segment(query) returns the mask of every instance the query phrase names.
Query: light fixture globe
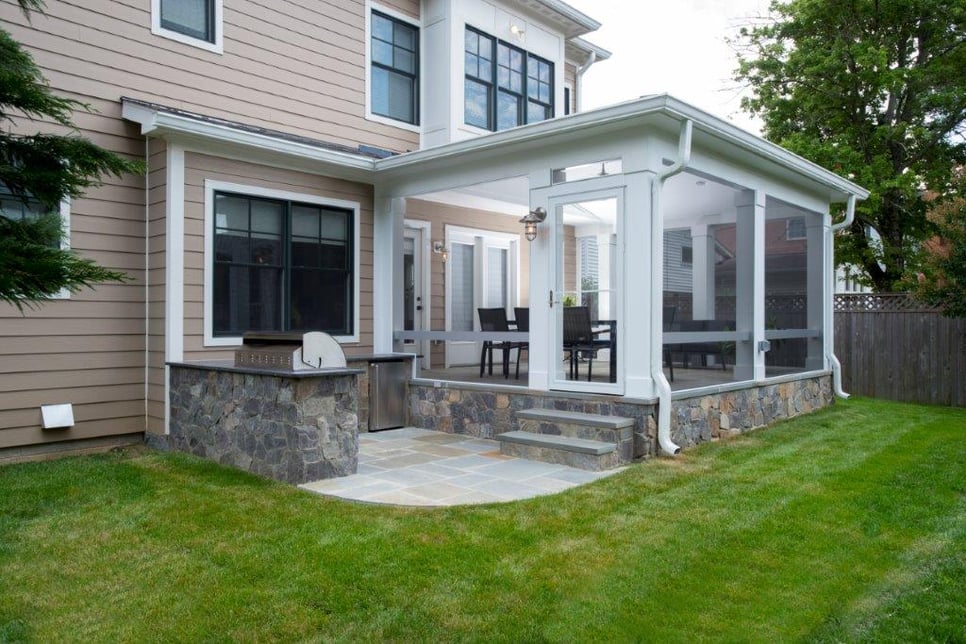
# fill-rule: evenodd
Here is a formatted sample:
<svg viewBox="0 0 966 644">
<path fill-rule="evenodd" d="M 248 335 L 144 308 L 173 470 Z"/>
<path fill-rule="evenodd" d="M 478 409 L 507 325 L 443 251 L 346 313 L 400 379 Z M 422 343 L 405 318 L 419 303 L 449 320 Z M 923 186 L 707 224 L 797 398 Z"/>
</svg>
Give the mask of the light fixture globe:
<svg viewBox="0 0 966 644">
<path fill-rule="evenodd" d="M 544 208 L 539 207 L 529 212 L 529 213 L 518 221 L 524 225 L 524 233 L 527 240 L 531 242 L 537 237 L 537 225 L 546 219 L 547 213 Z"/>
</svg>

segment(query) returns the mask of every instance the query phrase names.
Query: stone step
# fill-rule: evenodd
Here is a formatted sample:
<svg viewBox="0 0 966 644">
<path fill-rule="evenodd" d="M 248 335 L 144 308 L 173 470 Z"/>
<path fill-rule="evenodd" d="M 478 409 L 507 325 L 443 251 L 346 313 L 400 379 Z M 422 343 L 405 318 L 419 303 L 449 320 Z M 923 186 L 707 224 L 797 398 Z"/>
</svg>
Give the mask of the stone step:
<svg viewBox="0 0 966 644">
<path fill-rule="evenodd" d="M 591 440 L 620 444 L 626 441 L 633 441 L 634 420 L 629 418 L 547 409 L 529 409 L 516 412 L 519 430 L 536 434 L 557 435 L 580 439 Z"/>
<path fill-rule="evenodd" d="M 568 437 L 559 435 L 534 433 L 520 430 L 500 434 L 495 437 L 501 444 L 501 454 L 543 462 L 566 465 L 585 470 L 598 471 L 615 468 L 624 465 L 616 443 Z"/>
</svg>

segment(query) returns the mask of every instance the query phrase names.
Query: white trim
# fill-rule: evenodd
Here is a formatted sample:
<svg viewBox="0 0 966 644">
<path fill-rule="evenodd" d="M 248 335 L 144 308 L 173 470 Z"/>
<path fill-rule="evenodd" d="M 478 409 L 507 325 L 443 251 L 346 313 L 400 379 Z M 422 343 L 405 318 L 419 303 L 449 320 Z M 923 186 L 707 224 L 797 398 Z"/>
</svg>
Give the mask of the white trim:
<svg viewBox="0 0 966 644">
<path fill-rule="evenodd" d="M 421 21 L 396 10 L 370 0 L 366 0 L 365 17 L 365 119 L 371 121 L 421 134 L 422 108 L 424 99 L 423 90 L 423 52 L 424 48 L 423 37 L 423 31 Z M 371 18 L 373 10 L 377 11 L 399 21 L 409 24 L 417 29 L 419 37 L 417 80 L 417 91 L 419 95 L 417 115 L 417 123 L 413 124 L 376 114 L 371 111 L 371 70 L 372 66 L 371 51 Z"/>
<path fill-rule="evenodd" d="M 174 145 L 169 145 L 166 150 L 165 239 L 165 314 L 164 321 L 165 363 L 183 361 L 184 331 L 184 181 L 185 175 L 184 150 Z M 170 434 L 170 368 L 165 364 L 165 434 Z"/>
<path fill-rule="evenodd" d="M 203 307 L 204 347 L 239 346 L 242 342 L 241 336 L 215 337 L 213 333 L 213 273 L 211 268 L 214 258 L 214 192 L 219 191 L 232 192 L 244 195 L 307 203 L 347 209 L 353 211 L 353 335 L 332 336 L 340 343 L 358 343 L 360 336 L 360 270 L 361 204 L 357 202 L 316 196 L 316 195 L 265 188 L 260 186 L 219 181 L 205 178 L 204 183 L 204 236 Z"/>
<path fill-rule="evenodd" d="M 212 52 L 218 54 L 223 54 L 223 0 L 212 0 L 214 4 L 213 26 L 215 38 L 215 42 L 210 42 L 168 29 L 161 27 L 161 0 L 151 0 L 151 30 L 152 34 Z"/>
</svg>

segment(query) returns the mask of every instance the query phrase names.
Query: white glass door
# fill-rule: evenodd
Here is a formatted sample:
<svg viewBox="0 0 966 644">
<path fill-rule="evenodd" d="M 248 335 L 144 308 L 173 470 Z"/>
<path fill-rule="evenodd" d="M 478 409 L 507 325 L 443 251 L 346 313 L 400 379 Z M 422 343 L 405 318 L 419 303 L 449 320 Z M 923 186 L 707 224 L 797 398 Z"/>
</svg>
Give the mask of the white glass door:
<svg viewBox="0 0 966 644">
<path fill-rule="evenodd" d="M 621 393 L 623 389 L 621 357 L 619 346 L 621 334 L 627 331 L 622 326 L 623 245 L 621 239 L 623 223 L 623 201 L 620 191 L 600 191 L 575 197 L 550 199 L 550 207 L 555 272 L 550 321 L 553 326 L 550 373 L 552 389 L 608 393 Z"/>
</svg>

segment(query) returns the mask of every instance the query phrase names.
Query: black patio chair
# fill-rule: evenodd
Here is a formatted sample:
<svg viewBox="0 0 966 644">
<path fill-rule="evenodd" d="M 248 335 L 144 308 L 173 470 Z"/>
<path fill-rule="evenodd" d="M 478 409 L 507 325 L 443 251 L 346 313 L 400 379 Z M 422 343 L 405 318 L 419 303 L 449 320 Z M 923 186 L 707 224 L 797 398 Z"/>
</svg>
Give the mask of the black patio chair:
<svg viewBox="0 0 966 644">
<path fill-rule="evenodd" d="M 493 372 L 493 351 L 498 350 L 502 352 L 502 358 L 503 374 L 505 378 L 509 378 L 509 363 L 511 351 L 517 348 L 517 366 L 516 377 L 519 378 L 519 372 L 520 350 L 526 343 L 507 341 L 484 340 L 482 344 L 480 367 L 480 377 L 483 377 L 488 362 L 490 376 Z M 481 332 L 510 332 L 509 325 L 505 309 L 501 308 L 478 308 Z"/>
<path fill-rule="evenodd" d="M 579 358 L 582 356 L 588 360 L 588 369 L 587 380 L 591 381 L 593 361 L 599 350 L 610 348 L 610 340 L 596 340 L 589 308 L 585 306 L 576 306 L 574 307 L 565 307 L 563 313 L 563 350 L 569 352 L 570 368 L 570 379 L 575 380 L 579 379 Z"/>
</svg>

